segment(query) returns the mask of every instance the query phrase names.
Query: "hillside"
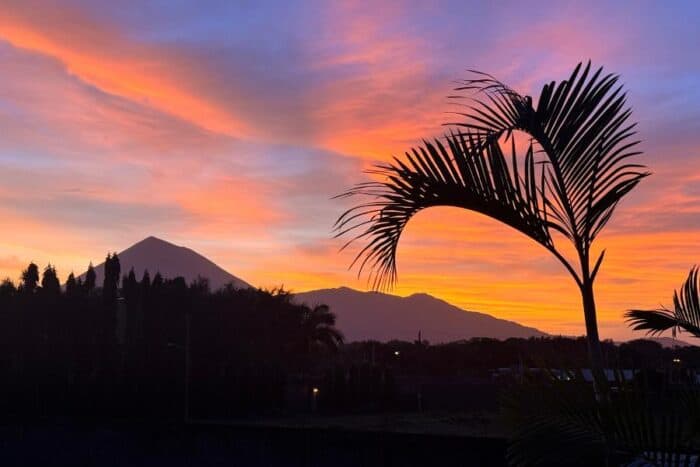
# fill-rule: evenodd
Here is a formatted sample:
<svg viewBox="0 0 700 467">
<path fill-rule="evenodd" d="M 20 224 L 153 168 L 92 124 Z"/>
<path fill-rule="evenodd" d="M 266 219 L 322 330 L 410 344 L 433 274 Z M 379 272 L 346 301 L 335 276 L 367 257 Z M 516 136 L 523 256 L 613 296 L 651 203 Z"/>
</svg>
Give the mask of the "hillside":
<svg viewBox="0 0 700 467">
<path fill-rule="evenodd" d="M 433 343 L 446 342 L 477 337 L 488 337 L 502 339 L 513 337 L 545 336 L 546 334 L 534 328 L 526 327 L 514 322 L 496 318 L 487 314 L 464 310 L 427 294 L 415 294 L 408 297 L 402 297 L 375 292 L 363 292 L 344 287 L 331 289 L 324 289 L 296 294 L 296 300 L 310 305 L 322 303 L 328 304 L 337 317 L 337 325 L 345 335 L 348 341 L 367 340 L 387 341 L 394 339 L 411 341 L 416 339 L 420 330 L 423 338 Z"/>
</svg>

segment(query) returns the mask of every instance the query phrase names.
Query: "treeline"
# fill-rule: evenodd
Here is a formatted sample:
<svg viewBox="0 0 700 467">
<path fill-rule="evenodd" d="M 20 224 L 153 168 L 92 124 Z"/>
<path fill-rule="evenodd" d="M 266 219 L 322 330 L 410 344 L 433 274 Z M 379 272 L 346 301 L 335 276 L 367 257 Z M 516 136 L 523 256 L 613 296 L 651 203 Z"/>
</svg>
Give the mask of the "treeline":
<svg viewBox="0 0 700 467">
<path fill-rule="evenodd" d="M 282 408 L 285 403 L 286 381 L 298 375 L 311 374 L 322 354 L 337 351 L 343 336 L 334 328 L 335 318 L 326 306 L 311 307 L 294 303 L 289 293 L 283 290 L 269 291 L 228 287 L 213 292 L 202 278 L 188 285 L 183 278 L 164 279 L 158 272 L 152 278 L 147 271 L 138 279 L 132 270 L 122 276 L 117 254 L 106 257 L 104 283 L 96 285 L 94 269 L 90 267 L 83 280 L 71 275 L 62 289 L 55 269 L 48 265 L 40 276 L 38 267 L 31 263 L 23 273 L 19 285 L 6 280 L 0 285 L 0 407 L 1 414 L 20 417 L 68 415 L 104 417 L 224 417 Z"/>
<path fill-rule="evenodd" d="M 123 275 L 117 255 L 107 255 L 104 278 L 99 285 L 92 265 L 81 279 L 71 274 L 62 288 L 56 270 L 49 265 L 42 271 L 33 263 L 23 271 L 18 285 L 7 279 L 0 286 L 0 415 L 26 418 L 52 416 L 164 418 L 222 418 L 283 411 L 357 412 L 418 407 L 415 395 L 421 392 L 425 406 L 429 406 L 429 385 L 443 384 L 436 393 L 446 405 L 459 407 L 459 399 L 469 398 L 469 381 L 478 381 L 479 391 L 495 392 L 499 385 L 492 379 L 493 369 L 531 367 L 586 368 L 589 362 L 584 338 L 476 339 L 432 346 L 425 342 L 359 342 L 343 344 L 342 334 L 335 328 L 335 317 L 325 305 L 311 307 L 293 302 L 291 294 L 283 290 L 269 291 L 228 287 L 212 292 L 204 278 L 188 284 L 182 277 L 168 279 L 146 272 L 138 279 L 133 270 Z M 700 369 L 700 347 L 668 349 L 654 342 L 641 340 L 622 344 L 602 343 L 606 367 L 681 373 Z M 447 401 L 447 386 L 459 389 L 454 402 Z M 493 383 L 492 390 L 482 386 Z"/>
<path fill-rule="evenodd" d="M 530 368 L 545 366 L 556 368 L 581 369 L 589 367 L 586 342 L 583 338 L 554 337 L 512 338 L 502 340 L 487 338 L 478 338 L 430 346 L 426 341 L 416 342 L 395 341 L 386 343 L 368 341 L 345 344 L 341 354 L 333 358 L 348 361 L 372 361 L 379 365 L 390 365 L 396 375 L 441 377 L 454 376 L 488 377 L 494 369 L 519 367 Z M 640 339 L 618 344 L 608 341 L 602 342 L 604 361 L 606 368 L 667 371 L 681 369 L 700 371 L 700 347 L 688 346 L 668 348 L 652 340 Z"/>
</svg>

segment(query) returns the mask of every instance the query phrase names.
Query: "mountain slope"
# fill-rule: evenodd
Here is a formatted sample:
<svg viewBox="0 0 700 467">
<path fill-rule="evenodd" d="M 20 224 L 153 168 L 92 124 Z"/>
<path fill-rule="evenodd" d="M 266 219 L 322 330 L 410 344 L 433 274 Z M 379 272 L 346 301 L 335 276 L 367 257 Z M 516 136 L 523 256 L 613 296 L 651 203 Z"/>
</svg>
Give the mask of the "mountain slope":
<svg viewBox="0 0 700 467">
<path fill-rule="evenodd" d="M 475 337 L 487 337 L 503 339 L 513 337 L 545 336 L 546 334 L 534 328 L 526 327 L 514 322 L 500 319 L 483 313 L 466 311 L 427 294 L 415 294 L 408 297 L 402 297 L 375 292 L 363 292 L 344 287 L 333 289 L 324 289 L 296 294 L 295 299 L 299 302 L 311 305 L 323 303 L 329 305 L 332 311 L 337 317 L 337 326 L 345 335 L 347 341 L 366 340 L 386 341 L 396 339 L 411 341 L 416 339 L 420 330 L 423 338 L 433 343 L 446 342 Z"/>
<path fill-rule="evenodd" d="M 229 283 L 233 283 L 237 287 L 251 287 L 248 283 L 234 276 L 203 256 L 188 248 L 175 245 L 155 237 L 151 236 L 118 253 L 122 275 L 127 274 L 133 266 L 137 279 L 141 279 L 145 269 L 149 271 L 152 279 L 157 271 L 165 278 L 184 277 L 188 283 L 199 277 L 209 278 L 211 289 L 215 290 Z M 97 277 L 97 284 L 101 286 L 104 275 L 104 262 L 94 267 Z M 84 279 L 84 274 L 80 276 Z"/>
</svg>

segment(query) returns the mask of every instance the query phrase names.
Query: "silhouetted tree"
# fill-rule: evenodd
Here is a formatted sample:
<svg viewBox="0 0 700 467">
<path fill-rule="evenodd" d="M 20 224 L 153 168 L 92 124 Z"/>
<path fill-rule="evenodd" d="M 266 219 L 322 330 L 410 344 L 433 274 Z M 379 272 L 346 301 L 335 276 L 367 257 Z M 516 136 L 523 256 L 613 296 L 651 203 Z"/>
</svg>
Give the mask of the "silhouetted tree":
<svg viewBox="0 0 700 467">
<path fill-rule="evenodd" d="M 137 288 L 139 284 L 136 278 L 136 277 L 133 266 L 129 271 L 129 273 L 122 278 L 122 287 L 123 289 L 132 288 L 132 289 Z"/>
<path fill-rule="evenodd" d="M 122 297 L 125 299 L 127 307 L 130 313 L 134 311 L 138 305 L 139 298 L 140 285 L 136 278 L 133 266 L 127 275 L 122 278 Z"/>
<path fill-rule="evenodd" d="M 346 211 L 336 222 L 337 236 L 354 231 L 354 239 L 366 241 L 353 263 L 374 270 L 370 277 L 375 287 L 390 285 L 396 280 L 396 253 L 400 237 L 409 220 L 422 209 L 438 206 L 459 207 L 486 215 L 523 233 L 544 247 L 558 259 L 573 277 L 581 293 L 591 365 L 599 391 L 606 391 L 593 285 L 603 260 L 604 250 L 595 256 L 591 245 L 610 219 L 618 202 L 648 175 L 639 164 L 629 161 L 637 155 L 634 125 L 627 122 L 632 110 L 626 108 L 625 95 L 616 75 L 602 75 L 602 68 L 592 73 L 589 62 L 584 68 L 580 63 L 567 81 L 547 83 L 542 89 L 536 107 L 530 96 L 523 96 L 489 75 L 478 72 L 455 90 L 478 93 L 463 115 L 467 121 L 455 124 L 464 129 L 406 153 L 405 159 L 378 166 L 375 172 L 385 177 L 383 181 L 362 183 L 342 196 L 368 196 L 372 200 Z M 516 152 L 515 131 L 524 133 L 530 142 L 523 155 Z M 559 241 L 569 241 L 576 254 L 567 259 Z M 506 158 L 502 149 L 509 139 L 511 156 Z"/>
<path fill-rule="evenodd" d="M 196 294 L 205 295 L 210 293 L 210 284 L 208 279 L 200 276 L 199 276 L 191 283 L 190 287 Z"/>
<path fill-rule="evenodd" d="M 78 284 L 76 280 L 73 272 L 71 272 L 68 277 L 65 286 L 65 292 L 68 297 L 74 297 L 78 295 Z"/>
<path fill-rule="evenodd" d="M 118 288 L 120 279 L 121 269 L 119 260 L 116 253 L 114 254 L 108 254 L 104 264 L 103 295 L 104 303 L 112 303 L 116 301 Z"/>
<path fill-rule="evenodd" d="M 151 283 L 151 280 L 150 275 L 147 269 L 145 269 L 141 281 L 141 287 L 146 288 L 150 287 Z"/>
<path fill-rule="evenodd" d="M 306 305 L 301 305 L 301 331 L 305 349 L 303 350 L 310 354 L 314 348 L 320 346 L 333 351 L 337 351 L 339 347 L 343 342 L 343 336 L 341 332 L 335 328 L 336 318 L 327 305 L 317 305 L 312 308 Z"/>
<path fill-rule="evenodd" d="M 16 294 L 17 290 L 15 285 L 10 278 L 5 278 L 0 284 L 0 299 L 7 299 L 12 297 Z"/>
<path fill-rule="evenodd" d="M 37 265 L 32 262 L 29 265 L 26 270 L 22 271 L 21 287 L 24 292 L 29 294 L 33 293 L 36 289 L 39 282 L 39 269 Z"/>
<path fill-rule="evenodd" d="M 60 295 L 61 291 L 60 284 L 55 268 L 50 264 L 44 269 L 41 283 L 42 291 L 45 295 L 50 296 L 56 296 Z"/>
<path fill-rule="evenodd" d="M 124 299 L 126 312 L 126 321 L 125 338 L 126 350 L 129 360 L 127 363 L 128 367 L 127 371 L 134 375 L 137 366 L 135 361 L 137 358 L 138 346 L 142 337 L 142 323 L 143 325 L 142 310 L 143 305 L 140 290 L 140 285 L 136 278 L 133 266 L 127 275 L 122 278 L 122 290 L 121 295 Z"/>
<path fill-rule="evenodd" d="M 155 276 L 154 276 L 152 284 L 151 284 L 153 288 L 159 288 L 163 286 L 163 278 L 160 273 L 161 272 L 156 272 Z"/>
<path fill-rule="evenodd" d="M 88 293 L 92 292 L 95 288 L 96 284 L 96 274 L 91 261 L 85 275 L 85 280 L 83 285 L 86 292 Z"/>
</svg>

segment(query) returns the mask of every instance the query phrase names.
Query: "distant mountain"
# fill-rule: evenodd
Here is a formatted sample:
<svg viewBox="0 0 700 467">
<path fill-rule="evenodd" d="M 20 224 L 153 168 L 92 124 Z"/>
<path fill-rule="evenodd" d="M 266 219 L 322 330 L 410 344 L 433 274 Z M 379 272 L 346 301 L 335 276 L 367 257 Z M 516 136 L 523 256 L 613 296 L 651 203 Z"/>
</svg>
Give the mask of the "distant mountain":
<svg viewBox="0 0 700 467">
<path fill-rule="evenodd" d="M 118 253 L 122 274 L 127 274 L 132 267 L 138 279 L 142 278 L 144 270 L 148 270 L 152 279 L 157 271 L 165 278 L 173 278 L 181 275 L 189 283 L 200 277 L 209 279 L 211 289 L 215 290 L 229 283 L 241 288 L 252 287 L 248 283 L 239 278 L 234 276 L 203 256 L 192 250 L 185 247 L 178 246 L 155 237 L 151 236 Z M 102 284 L 104 273 L 104 263 L 95 266 L 98 286 Z M 84 279 L 84 273 L 80 276 Z"/>
<path fill-rule="evenodd" d="M 408 297 L 403 297 L 373 292 L 364 292 L 343 287 L 334 289 L 325 289 L 296 294 L 295 300 L 312 305 L 322 303 L 329 305 L 338 318 L 337 325 L 349 341 L 373 339 L 383 341 L 395 339 L 411 341 L 417 339 L 418 332 L 422 331 L 422 337 L 433 343 L 446 342 L 475 337 L 485 337 L 498 338 L 542 336 L 546 334 L 534 328 L 526 327 L 514 322 L 495 318 L 487 314 L 463 310 L 444 301 L 426 294 L 415 294 Z M 232 282 L 236 287 L 252 287 L 248 283 L 224 270 L 211 261 L 194 251 L 151 236 L 118 253 L 122 274 L 127 274 L 132 267 L 139 281 L 147 268 L 152 277 L 159 271 L 164 278 L 184 277 L 188 283 L 199 277 L 207 277 L 213 291 Z M 104 263 L 95 266 L 98 286 L 102 284 L 104 273 Z"/>
<path fill-rule="evenodd" d="M 526 337 L 546 336 L 546 334 L 534 328 L 526 327 L 514 322 L 496 318 L 487 314 L 464 310 L 427 294 L 415 294 L 408 297 L 402 297 L 375 292 L 363 292 L 344 287 L 332 289 L 324 289 L 296 294 L 295 299 L 298 303 L 317 304 L 328 304 L 337 317 L 337 326 L 344 334 L 347 341 L 369 340 L 386 341 L 394 339 L 410 341 L 416 340 L 420 330 L 423 338 L 433 343 L 447 342 L 476 337 L 486 337 L 502 339 L 513 337 Z"/>
</svg>

